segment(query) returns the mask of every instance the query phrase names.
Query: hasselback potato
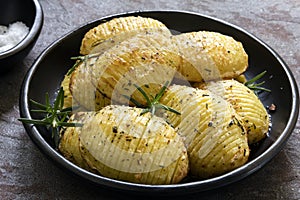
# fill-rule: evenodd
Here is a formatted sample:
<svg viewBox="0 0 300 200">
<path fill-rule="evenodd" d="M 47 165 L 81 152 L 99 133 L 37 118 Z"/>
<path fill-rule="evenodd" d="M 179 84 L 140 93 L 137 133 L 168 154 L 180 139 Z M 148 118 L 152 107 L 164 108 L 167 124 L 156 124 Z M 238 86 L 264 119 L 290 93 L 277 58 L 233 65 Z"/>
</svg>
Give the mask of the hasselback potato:
<svg viewBox="0 0 300 200">
<path fill-rule="evenodd" d="M 77 67 L 72 73 L 70 76 L 69 89 L 74 102 L 75 102 L 85 109 L 85 110 L 94 111 L 98 110 L 107 105 L 111 104 L 111 100 L 97 90 L 97 88 L 93 83 L 91 79 L 92 77 L 91 65 L 95 64 L 100 54 L 91 54 L 93 55 L 88 55 L 86 56 L 84 61 L 78 61 L 79 63 Z"/>
<path fill-rule="evenodd" d="M 144 32 L 165 32 L 169 33 L 168 28 L 161 22 L 155 19 L 137 16 L 138 17 L 132 16 L 125 17 L 115 18 L 107 22 L 102 23 L 87 32 L 82 40 L 82 43 L 80 49 L 80 53 L 84 55 L 91 54 L 89 53 L 103 52 L 107 50 L 116 44 L 128 39 L 139 33 Z"/>
<path fill-rule="evenodd" d="M 182 115 L 177 115 L 171 112 L 165 112 L 163 115 L 166 120 L 178 130 L 180 135 L 185 138 L 185 143 L 187 147 L 190 162 L 191 174 L 196 177 L 205 178 L 216 176 L 234 169 L 242 165 L 247 161 L 249 154 L 249 149 L 247 141 L 247 134 L 242 121 L 231 106 L 223 99 L 207 90 L 202 90 L 186 86 L 172 85 L 166 92 L 160 101 L 164 104 L 167 105 L 180 112 Z"/>
<path fill-rule="evenodd" d="M 248 56 L 245 51 L 241 43 L 232 38 L 232 37 L 215 32 L 203 31 L 196 32 L 192 32 L 184 33 L 177 35 L 173 37 L 174 43 L 176 43 L 181 56 L 183 57 L 183 61 L 178 70 L 188 81 L 196 82 L 200 82 L 212 80 L 216 80 L 226 78 L 233 78 L 238 76 L 246 70 L 248 66 Z"/>
<path fill-rule="evenodd" d="M 168 184 L 180 182 L 187 174 L 188 170 L 188 159 L 186 149 L 182 140 L 175 130 L 161 118 L 154 116 L 149 113 L 141 114 L 142 109 L 123 106 L 116 106 L 112 105 L 105 107 L 86 120 L 79 134 L 80 142 L 80 149 L 81 155 L 88 164 L 90 168 L 107 177 L 138 183 L 153 184 Z"/>
<path fill-rule="evenodd" d="M 223 81 L 209 82 L 203 85 L 202 83 L 200 87 L 208 89 L 218 95 L 222 97 L 232 105 L 236 112 L 241 118 L 244 123 L 245 127 L 247 131 L 249 145 L 255 143 L 265 138 L 267 133 L 269 129 L 270 121 L 269 115 L 263 104 L 255 93 L 243 84 L 235 80 L 221 80 Z"/>
<path fill-rule="evenodd" d="M 106 94 L 101 94 L 95 85 L 92 85 L 91 79 L 90 70 L 87 66 L 90 66 L 98 57 L 102 53 L 125 40 L 133 37 L 139 34 L 148 35 L 159 38 L 163 41 L 163 37 L 168 38 L 171 34 L 168 28 L 161 22 L 152 18 L 128 16 L 128 17 L 115 18 L 107 22 L 104 22 L 93 28 L 87 32 L 82 40 L 82 43 L 80 49 L 80 53 L 84 55 L 81 59 L 80 65 L 82 66 L 81 69 L 73 71 L 71 76 L 70 74 L 66 75 L 62 83 L 66 96 L 65 100 L 67 105 L 73 105 L 77 98 L 81 107 L 87 110 L 100 110 L 102 107 L 111 103 L 111 101 Z M 76 97 L 74 100 L 71 90 L 67 84 L 71 81 L 71 85 L 73 83 L 76 76 L 77 76 L 78 81 L 87 80 L 84 84 L 79 84 L 73 85 L 73 91 Z M 167 49 L 169 45 L 164 42 L 162 46 L 163 46 Z M 83 73 L 77 73 L 81 70 L 86 71 Z M 85 73 L 88 69 L 89 73 Z"/>
<path fill-rule="evenodd" d="M 59 145 L 59 150 L 65 158 L 82 168 L 83 168 L 87 170 L 92 171 L 94 170 L 88 166 L 88 165 L 82 157 L 81 153 L 79 148 L 80 148 L 79 144 L 80 144 L 79 134 L 81 131 L 81 127 L 65 127 L 67 128 L 61 130 L 61 137 Z M 93 113 L 91 112 L 79 112 L 77 113 L 72 115 L 70 118 L 69 122 L 80 123 L 82 123 L 93 115 Z"/>
<path fill-rule="evenodd" d="M 102 54 L 91 54 L 85 62 L 81 62 L 76 69 L 71 78 L 70 89 L 73 96 L 77 102 L 85 107 L 92 107 L 95 103 L 95 95 L 97 92 L 110 99 L 112 103 L 125 104 L 130 104 L 129 100 L 123 96 L 134 98 L 142 104 L 146 103 L 144 98 L 137 90 L 137 86 L 142 88 L 150 95 L 155 95 L 159 90 L 161 86 L 167 82 L 171 82 L 181 61 L 181 59 L 178 53 L 174 53 L 176 50 L 175 46 L 171 43 L 169 37 L 158 37 L 155 35 L 142 34 L 129 39 L 111 48 Z"/>
</svg>

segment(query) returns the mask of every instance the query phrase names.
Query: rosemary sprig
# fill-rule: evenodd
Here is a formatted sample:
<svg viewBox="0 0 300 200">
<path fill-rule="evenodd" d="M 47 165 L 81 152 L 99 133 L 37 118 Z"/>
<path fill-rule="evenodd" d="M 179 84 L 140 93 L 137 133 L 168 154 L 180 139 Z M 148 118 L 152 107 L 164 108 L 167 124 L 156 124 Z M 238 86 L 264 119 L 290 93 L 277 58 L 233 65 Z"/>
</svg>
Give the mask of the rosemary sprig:
<svg viewBox="0 0 300 200">
<path fill-rule="evenodd" d="M 266 73 L 268 71 L 265 71 L 261 72 L 261 73 L 257 75 L 253 78 L 244 83 L 245 87 L 246 85 L 247 87 L 255 92 L 262 91 L 270 92 L 272 91 L 266 88 L 262 87 L 261 87 L 265 82 L 266 81 L 259 82 L 261 83 L 256 83 L 256 81 L 257 81 L 263 77 Z"/>
<path fill-rule="evenodd" d="M 100 55 L 96 54 L 88 54 L 90 55 L 78 56 L 73 57 L 69 58 L 72 60 L 76 60 L 75 64 L 71 67 L 67 73 L 68 76 L 72 74 L 72 73 L 77 67 L 78 66 L 80 65 L 83 61 L 86 67 L 87 65 L 87 63 L 88 59 L 97 57 Z"/>
<path fill-rule="evenodd" d="M 86 62 L 87 58 L 87 56 L 75 56 L 77 57 L 73 57 L 69 58 L 72 60 L 76 60 L 75 64 L 68 70 L 67 75 L 68 76 L 72 74 L 73 72 L 77 67 L 80 63 L 85 62 Z"/>
<path fill-rule="evenodd" d="M 180 115 L 181 113 L 174 109 L 159 102 L 161 98 L 165 92 L 169 83 L 167 80 L 166 82 L 160 90 L 155 96 L 156 97 L 151 96 L 151 100 L 149 97 L 146 93 L 142 88 L 135 84 L 134 85 L 137 89 L 143 96 L 146 100 L 147 104 L 147 106 L 145 106 L 140 103 L 131 97 L 124 95 L 123 96 L 128 99 L 134 104 L 138 107 L 144 108 L 140 115 L 142 115 L 148 112 L 149 112 L 153 115 L 155 114 L 156 110 L 161 109 L 163 109 L 174 113 Z"/>
<path fill-rule="evenodd" d="M 51 138 L 53 139 L 55 147 L 57 148 L 60 140 L 60 129 L 63 127 L 71 127 L 82 126 L 82 124 L 78 123 L 67 122 L 72 111 L 72 107 L 64 108 L 63 109 L 64 103 L 64 92 L 62 88 L 61 87 L 56 98 L 52 106 L 50 103 L 50 101 L 48 93 L 45 94 L 45 104 L 42 104 L 31 99 L 30 100 L 31 104 L 38 109 L 31 109 L 31 112 L 43 114 L 45 116 L 41 119 L 35 119 L 19 118 L 18 120 L 22 122 L 27 124 L 40 125 L 46 126 L 47 129 L 51 129 Z"/>
</svg>

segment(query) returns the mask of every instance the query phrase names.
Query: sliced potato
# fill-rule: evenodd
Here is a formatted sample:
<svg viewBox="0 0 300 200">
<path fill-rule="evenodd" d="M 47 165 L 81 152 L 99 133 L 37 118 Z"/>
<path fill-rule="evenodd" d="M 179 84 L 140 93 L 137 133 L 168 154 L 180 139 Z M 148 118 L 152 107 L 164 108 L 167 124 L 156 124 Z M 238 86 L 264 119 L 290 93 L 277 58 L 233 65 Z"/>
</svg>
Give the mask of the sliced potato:
<svg viewBox="0 0 300 200">
<path fill-rule="evenodd" d="M 97 104 L 95 105 L 91 105 L 90 103 L 86 102 L 88 104 L 78 104 L 78 103 L 74 97 L 73 99 L 73 97 L 70 86 L 72 81 L 72 77 L 76 76 L 76 71 L 70 74 L 66 74 L 64 77 L 64 78 L 61 83 L 61 86 L 64 92 L 64 104 L 63 108 L 72 108 L 72 112 L 74 113 L 76 112 L 87 111 L 98 110 L 103 107 L 110 104 L 110 103 L 109 99 L 105 98 L 101 95 L 98 95 L 98 92 L 96 92 L 95 97 L 97 100 Z"/>
<path fill-rule="evenodd" d="M 165 184 L 176 183 L 180 181 L 187 175 L 188 169 L 188 159 L 186 149 L 182 140 L 175 130 L 162 119 L 148 113 L 141 115 L 142 109 L 124 106 L 115 106 L 111 105 L 103 108 L 95 115 L 86 121 L 79 135 L 81 149 L 80 147 L 81 154 L 90 167 L 97 170 L 101 174 L 107 177 L 138 183 L 151 184 Z"/>
<path fill-rule="evenodd" d="M 77 67 L 70 76 L 66 75 L 62 83 L 65 94 L 65 106 L 78 104 L 87 110 L 98 111 L 94 112 L 76 114 L 71 117 L 71 121 L 84 123 L 83 127 L 70 127 L 65 129 L 60 144 L 59 149 L 66 158 L 83 168 L 110 178 L 144 184 L 167 184 L 178 183 L 189 173 L 193 176 L 200 178 L 207 178 L 223 174 L 236 168 L 247 162 L 249 155 L 249 144 L 253 144 L 264 137 L 269 124 L 269 117 L 258 98 L 240 85 L 230 80 L 226 81 L 210 82 L 205 86 L 203 82 L 222 79 L 233 79 L 245 81 L 242 74 L 248 67 L 248 57 L 241 43 L 228 36 L 216 32 L 202 31 L 172 35 L 170 31 L 163 23 L 150 18 L 129 16 L 114 19 L 103 23 L 87 32 L 82 41 L 80 52 L 84 56 Z M 129 99 L 135 100 L 144 106 L 148 103 L 137 87 L 142 88 L 148 96 L 155 96 L 165 83 L 171 83 L 175 77 L 175 83 L 189 84 L 193 82 L 197 88 L 175 85 L 170 86 L 161 99 L 161 103 L 179 111 L 180 115 L 167 111 L 160 113 L 162 117 L 153 116 L 149 113 L 141 115 L 142 109 L 138 108 L 110 104 L 134 105 Z"/>
<path fill-rule="evenodd" d="M 270 121 L 269 115 L 263 104 L 255 93 L 243 84 L 235 80 L 225 80 L 221 81 L 213 82 L 208 82 L 204 87 L 217 94 L 222 97 L 231 104 L 237 113 L 243 121 L 248 134 L 248 140 L 249 144 L 255 143 L 265 138 L 267 133 L 269 129 Z"/>
<path fill-rule="evenodd" d="M 96 172 L 92 169 L 91 169 L 82 157 L 80 151 L 79 147 L 80 148 L 79 144 L 80 144 L 79 134 L 81 130 L 81 127 L 68 127 L 61 132 L 62 136 L 59 145 L 59 150 L 65 158 L 72 162 L 78 166 L 85 169 L 94 172 Z M 93 115 L 93 113 L 91 112 L 79 112 L 75 114 L 73 114 L 70 118 L 70 122 L 73 122 L 82 123 Z"/>
<path fill-rule="evenodd" d="M 162 103 L 171 107 L 182 114 L 178 115 L 171 112 L 165 112 L 163 115 L 168 122 L 176 128 L 178 128 L 179 134 L 185 138 L 185 143 L 187 147 L 190 162 L 191 174 L 196 177 L 205 178 L 216 176 L 232 170 L 242 165 L 247 161 L 249 154 L 249 150 L 246 131 L 241 120 L 229 103 L 207 90 L 201 90 L 186 86 L 172 85 L 161 99 Z"/>
<path fill-rule="evenodd" d="M 177 35 L 173 37 L 174 42 L 178 45 L 179 50 L 184 59 L 182 64 L 178 70 L 187 80 L 194 82 L 199 82 L 212 80 L 216 80 L 226 78 L 233 78 L 238 76 L 246 70 L 248 66 L 248 56 L 245 51 L 241 43 L 235 40 L 231 37 L 216 32 L 202 31 L 197 32 L 192 32 L 184 33 Z"/>
<path fill-rule="evenodd" d="M 98 110 L 111 103 L 110 99 L 106 97 L 106 94 L 102 94 L 98 91 L 96 86 L 91 83 L 91 73 L 89 70 L 88 66 L 92 65 L 98 57 L 101 54 L 112 47 L 140 33 L 143 34 L 152 34 L 170 35 L 170 32 L 164 24 L 157 20 L 150 18 L 128 16 L 130 17 L 126 17 L 116 18 L 101 24 L 87 32 L 84 37 L 80 49 L 80 53 L 86 55 L 83 62 L 79 65 L 83 66 L 72 73 L 72 78 L 66 75 L 64 82 L 69 82 L 71 78 L 71 93 L 66 98 L 66 105 L 70 105 L 71 101 L 77 99 L 81 106 L 88 110 Z M 78 82 L 84 82 L 84 84 L 74 84 L 76 76 Z M 68 94 L 70 91 L 64 83 L 64 89 Z M 78 72 L 83 70 L 85 73 Z M 72 99 L 72 96 L 75 96 L 75 99 Z M 75 95 L 72 95 L 72 93 L 76 93 Z"/>
<path fill-rule="evenodd" d="M 70 82 L 70 80 L 71 76 L 66 74 L 64 77 L 63 81 L 61 83 L 61 87 L 63 88 L 64 94 L 64 108 L 71 107 L 76 103 L 74 101 L 73 103 L 73 98 L 69 88 Z"/>
<path fill-rule="evenodd" d="M 69 86 L 70 92 L 74 100 L 73 101 L 77 102 L 80 106 L 84 107 L 86 110 L 91 111 L 95 111 L 99 110 L 105 106 L 111 104 L 111 100 L 101 93 L 100 92 L 97 88 L 92 82 L 92 72 L 90 66 L 94 64 L 98 58 L 99 54 L 94 54 L 92 55 L 87 55 L 85 60 L 79 63 L 79 66 L 72 72 L 70 80 L 70 84 Z"/>
<path fill-rule="evenodd" d="M 141 32 L 149 32 L 158 31 L 169 32 L 166 26 L 161 22 L 155 19 L 137 16 L 138 17 L 132 16 L 124 17 L 115 18 L 107 22 L 100 24 L 87 32 L 84 37 L 80 49 L 80 53 L 84 55 L 91 54 L 89 53 L 103 52 L 107 50 L 113 46 L 123 41 L 128 39 Z"/>
<path fill-rule="evenodd" d="M 142 87 L 148 95 L 155 95 L 166 82 L 170 83 L 175 75 L 177 67 L 181 64 L 181 58 L 176 51 L 176 47 L 170 41 L 170 35 L 165 36 L 160 34 L 159 37 L 154 34 L 139 34 L 132 38 L 125 41 L 113 47 L 102 54 L 91 54 L 86 62 L 83 62 L 76 68 L 77 74 L 72 77 L 71 88 L 72 94 L 79 104 L 95 104 L 95 92 L 97 91 L 110 99 L 112 103 L 129 104 L 128 96 L 133 98 L 142 104 L 146 104 L 146 100 L 137 89 L 136 87 Z"/>
</svg>

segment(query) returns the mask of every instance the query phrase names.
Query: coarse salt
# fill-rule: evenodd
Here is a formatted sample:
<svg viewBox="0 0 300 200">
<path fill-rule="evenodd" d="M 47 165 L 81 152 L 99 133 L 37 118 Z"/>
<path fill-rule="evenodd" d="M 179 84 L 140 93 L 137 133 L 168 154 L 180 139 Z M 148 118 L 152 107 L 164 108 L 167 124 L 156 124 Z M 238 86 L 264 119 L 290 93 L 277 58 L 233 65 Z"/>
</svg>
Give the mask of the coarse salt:
<svg viewBox="0 0 300 200">
<path fill-rule="evenodd" d="M 16 22 L 11 24 L 7 27 L 2 25 L 0 25 L 0 52 L 2 52 L 10 49 L 17 45 L 17 44 L 23 40 L 28 33 L 29 32 L 29 28 L 22 22 Z"/>
</svg>

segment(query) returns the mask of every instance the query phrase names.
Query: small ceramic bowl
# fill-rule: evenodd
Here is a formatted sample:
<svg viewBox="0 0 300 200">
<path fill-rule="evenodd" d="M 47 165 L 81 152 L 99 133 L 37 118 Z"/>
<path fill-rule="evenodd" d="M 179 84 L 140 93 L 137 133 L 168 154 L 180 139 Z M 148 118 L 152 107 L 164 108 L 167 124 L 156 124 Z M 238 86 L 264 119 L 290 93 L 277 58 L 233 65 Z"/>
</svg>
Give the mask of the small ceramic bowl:
<svg viewBox="0 0 300 200">
<path fill-rule="evenodd" d="M 0 51 L 0 72 L 6 72 L 14 67 L 24 59 L 27 55 L 34 45 L 39 35 L 43 25 L 43 11 L 41 6 L 38 0 L 8 0 L 10 1 L 0 0 L 0 11 L 1 15 L 0 20 L 0 25 L 7 26 L 16 22 L 23 22 L 29 29 L 28 33 L 23 40 L 22 40 L 12 48 L 5 51 Z"/>
</svg>

